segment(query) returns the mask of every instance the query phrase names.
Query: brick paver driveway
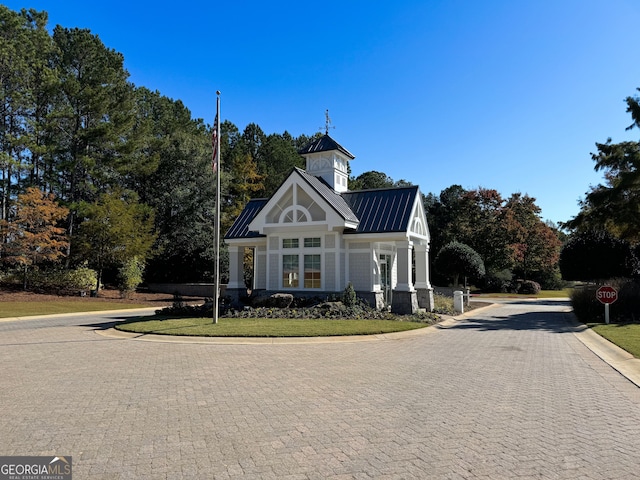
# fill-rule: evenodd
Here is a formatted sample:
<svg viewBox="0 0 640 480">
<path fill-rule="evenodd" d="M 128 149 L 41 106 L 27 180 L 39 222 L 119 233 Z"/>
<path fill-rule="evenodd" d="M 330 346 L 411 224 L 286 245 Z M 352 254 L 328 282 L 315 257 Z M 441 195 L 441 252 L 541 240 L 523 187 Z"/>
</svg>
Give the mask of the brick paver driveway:
<svg viewBox="0 0 640 480">
<path fill-rule="evenodd" d="M 258 479 L 393 478 L 492 478 L 628 479 L 640 477 L 640 390 L 585 348 L 571 331 L 566 304 L 559 302 L 508 303 L 477 313 L 453 326 L 402 339 L 349 343 L 228 345 L 154 342 L 104 337 L 96 333 L 97 316 L 0 323 L 0 455 L 72 455 L 75 479 L 155 478 L 254 478 Z"/>
</svg>

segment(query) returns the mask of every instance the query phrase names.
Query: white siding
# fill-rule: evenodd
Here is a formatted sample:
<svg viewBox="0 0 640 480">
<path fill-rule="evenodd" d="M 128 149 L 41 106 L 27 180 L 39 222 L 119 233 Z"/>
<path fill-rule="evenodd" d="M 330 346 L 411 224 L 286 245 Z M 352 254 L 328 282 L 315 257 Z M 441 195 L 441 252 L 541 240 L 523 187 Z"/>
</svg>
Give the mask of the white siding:
<svg viewBox="0 0 640 480">
<path fill-rule="evenodd" d="M 279 255 L 271 253 L 269 256 L 269 260 L 270 266 L 268 274 L 269 278 L 268 289 L 277 289 L 281 288 L 279 274 L 280 270 Z"/>
<path fill-rule="evenodd" d="M 326 252 L 324 258 L 324 270 L 322 273 L 322 277 L 324 280 L 324 289 L 328 291 L 333 291 L 337 290 L 335 282 L 336 276 L 335 253 L 331 252 Z"/>
<path fill-rule="evenodd" d="M 371 274 L 371 257 L 370 253 L 351 253 L 349 256 L 349 281 L 351 282 L 355 290 L 370 291 L 372 287 Z"/>
</svg>

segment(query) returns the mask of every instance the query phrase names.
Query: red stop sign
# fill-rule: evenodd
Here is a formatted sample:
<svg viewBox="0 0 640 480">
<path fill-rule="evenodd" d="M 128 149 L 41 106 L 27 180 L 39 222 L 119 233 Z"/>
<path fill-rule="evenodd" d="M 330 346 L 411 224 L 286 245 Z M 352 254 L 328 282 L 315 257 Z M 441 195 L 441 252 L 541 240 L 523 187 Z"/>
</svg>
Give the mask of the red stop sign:
<svg viewBox="0 0 640 480">
<path fill-rule="evenodd" d="M 606 285 L 600 287 L 596 292 L 596 297 L 601 303 L 606 304 L 610 304 L 615 302 L 618 297 L 618 293 L 616 289 L 610 286 Z"/>
</svg>

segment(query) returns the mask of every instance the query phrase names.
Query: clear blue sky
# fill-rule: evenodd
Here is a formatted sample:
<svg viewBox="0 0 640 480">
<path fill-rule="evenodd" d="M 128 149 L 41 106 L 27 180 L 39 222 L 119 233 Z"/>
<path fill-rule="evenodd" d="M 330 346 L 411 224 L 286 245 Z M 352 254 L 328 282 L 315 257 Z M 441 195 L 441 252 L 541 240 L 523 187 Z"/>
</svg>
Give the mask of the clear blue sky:
<svg viewBox="0 0 640 480">
<path fill-rule="evenodd" d="M 3 3 L 11 9 L 30 8 L 48 11 L 50 26 L 89 28 L 108 46 L 122 53 L 132 82 L 184 102 L 194 116 L 212 125 L 215 112 L 215 90 L 221 90 L 222 117 L 241 129 L 254 121 L 267 133 L 313 134 L 324 126 L 324 112 L 328 108 L 334 127 L 329 134 L 357 157 L 350 163 L 354 176 L 373 169 L 418 185 L 423 193 L 436 192 L 456 183 L 470 190 L 479 186 L 497 189 L 505 198 L 517 191 L 535 197 L 545 220 L 566 221 L 579 211 L 578 202 L 590 186 L 601 182 L 602 174 L 594 172 L 590 152 L 596 151 L 594 142 L 640 140 L 640 130 L 624 131 L 631 122 L 624 100 L 640 87 L 640 64 L 637 57 L 640 20 L 639 0 L 402 0 L 378 2 L 358 0 L 294 1 L 143 1 L 11 0 Z"/>
</svg>

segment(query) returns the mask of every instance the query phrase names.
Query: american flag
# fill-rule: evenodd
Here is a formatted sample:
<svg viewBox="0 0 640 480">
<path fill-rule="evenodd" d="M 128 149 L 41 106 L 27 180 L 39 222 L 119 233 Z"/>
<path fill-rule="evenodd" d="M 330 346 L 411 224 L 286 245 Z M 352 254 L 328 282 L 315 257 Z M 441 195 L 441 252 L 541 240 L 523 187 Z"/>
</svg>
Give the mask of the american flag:
<svg viewBox="0 0 640 480">
<path fill-rule="evenodd" d="M 213 128 L 212 139 L 213 154 L 212 155 L 212 169 L 215 174 L 218 165 L 218 152 L 219 148 L 218 145 L 219 141 L 218 136 L 218 115 L 216 115 Z"/>
</svg>

